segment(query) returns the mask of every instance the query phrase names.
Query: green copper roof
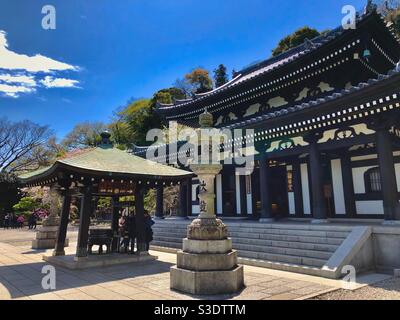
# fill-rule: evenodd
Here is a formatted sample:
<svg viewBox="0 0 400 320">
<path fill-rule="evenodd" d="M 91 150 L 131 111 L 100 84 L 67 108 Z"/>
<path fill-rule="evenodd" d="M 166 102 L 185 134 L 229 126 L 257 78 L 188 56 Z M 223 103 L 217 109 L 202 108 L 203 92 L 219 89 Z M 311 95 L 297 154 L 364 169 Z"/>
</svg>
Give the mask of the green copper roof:
<svg viewBox="0 0 400 320">
<path fill-rule="evenodd" d="M 55 171 L 58 166 L 65 167 L 72 170 L 77 169 L 92 171 L 117 174 L 154 176 L 171 177 L 176 177 L 191 176 L 191 172 L 161 164 L 133 155 L 125 151 L 110 147 L 104 146 L 80 151 L 76 154 L 64 159 L 57 160 L 52 166 L 44 168 L 18 176 L 22 180 L 31 180 L 36 177 L 42 177 Z"/>
</svg>

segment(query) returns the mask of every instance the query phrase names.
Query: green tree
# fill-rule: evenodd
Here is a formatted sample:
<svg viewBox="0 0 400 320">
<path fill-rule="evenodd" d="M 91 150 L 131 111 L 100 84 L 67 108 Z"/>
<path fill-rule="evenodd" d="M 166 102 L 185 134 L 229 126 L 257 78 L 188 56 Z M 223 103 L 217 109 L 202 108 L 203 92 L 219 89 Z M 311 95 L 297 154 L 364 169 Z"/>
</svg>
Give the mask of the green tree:
<svg viewBox="0 0 400 320">
<path fill-rule="evenodd" d="M 385 18 L 385 19 L 393 28 L 398 35 L 400 35 L 400 0 L 381 0 L 377 2 L 378 8 L 378 12 L 382 14 Z"/>
<path fill-rule="evenodd" d="M 132 147 L 134 145 L 145 146 L 153 143 L 145 140 L 147 133 L 150 129 L 163 127 L 162 120 L 156 111 L 157 106 L 157 102 L 168 104 L 173 103 L 174 99 L 181 99 L 185 98 L 185 94 L 180 89 L 175 87 L 163 89 L 155 93 L 151 99 L 140 99 L 129 102 L 128 105 L 115 113 L 115 118 L 109 127 L 114 141 L 121 149 Z"/>
<path fill-rule="evenodd" d="M 11 212 L 15 204 L 18 203 L 22 195 L 22 193 L 18 187 L 15 175 L 4 173 L 0 173 L 0 216 L 3 216 L 9 212 Z"/>
<path fill-rule="evenodd" d="M 301 44 L 306 40 L 304 39 L 310 39 L 310 40 L 322 34 L 315 29 L 306 26 L 297 30 L 293 33 L 292 34 L 285 37 L 279 42 L 277 47 L 276 48 L 272 50 L 272 55 L 275 56 L 280 54 L 284 52 Z"/>
<path fill-rule="evenodd" d="M 189 73 L 185 75 L 185 80 L 190 84 L 193 86 L 193 92 L 196 93 L 204 93 L 209 91 L 212 90 L 213 84 L 212 80 L 209 75 L 208 71 L 200 67 L 195 69 Z"/>
<path fill-rule="evenodd" d="M 215 85 L 217 88 L 225 84 L 229 81 L 227 73 L 227 68 L 222 64 L 220 64 L 217 69 L 214 70 L 214 79 Z"/>
<path fill-rule="evenodd" d="M 17 213 L 26 215 L 30 214 L 35 211 L 35 210 L 38 206 L 38 203 L 34 198 L 30 197 L 22 197 L 19 202 L 13 206 L 13 208 Z"/>
<path fill-rule="evenodd" d="M 108 127 L 104 123 L 100 122 L 83 122 L 85 123 L 80 123 L 74 126 L 74 127 L 70 133 L 68 133 L 61 143 L 64 148 L 69 151 L 71 150 L 84 148 L 97 146 L 101 141 L 100 133 Z"/>
</svg>

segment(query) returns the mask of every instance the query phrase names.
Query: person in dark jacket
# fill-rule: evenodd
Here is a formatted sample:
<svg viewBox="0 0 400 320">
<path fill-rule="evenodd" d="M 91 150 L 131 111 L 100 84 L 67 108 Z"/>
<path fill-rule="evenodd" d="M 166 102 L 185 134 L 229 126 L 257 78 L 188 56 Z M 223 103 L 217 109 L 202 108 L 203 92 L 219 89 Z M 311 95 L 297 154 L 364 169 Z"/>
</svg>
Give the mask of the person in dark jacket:
<svg viewBox="0 0 400 320">
<path fill-rule="evenodd" d="M 153 241 L 153 235 L 152 226 L 153 226 L 155 222 L 154 221 L 151 217 L 147 211 L 146 210 L 144 216 L 145 232 L 145 236 L 146 246 L 145 250 L 149 252 L 150 242 Z"/>
</svg>

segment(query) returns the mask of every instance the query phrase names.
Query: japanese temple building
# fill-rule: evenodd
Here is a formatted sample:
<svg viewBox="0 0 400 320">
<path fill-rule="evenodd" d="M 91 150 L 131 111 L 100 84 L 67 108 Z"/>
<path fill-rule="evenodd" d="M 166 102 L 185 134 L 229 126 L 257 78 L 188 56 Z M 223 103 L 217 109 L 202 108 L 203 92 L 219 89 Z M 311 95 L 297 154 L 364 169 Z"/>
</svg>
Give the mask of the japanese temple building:
<svg viewBox="0 0 400 320">
<path fill-rule="evenodd" d="M 392 29 L 376 11 L 374 6 L 368 5 L 363 13 L 358 15 L 356 29 L 345 30 L 340 27 L 279 55 L 238 72 L 230 82 L 207 93 L 194 95 L 191 99 L 174 101 L 171 105 L 159 104 L 157 111 L 168 121 L 174 121 L 196 128 L 199 115 L 206 110 L 214 116 L 216 127 L 223 129 L 255 129 L 254 134 L 244 136 L 240 142 L 245 148 L 246 143 L 254 142 L 256 168 L 251 175 L 236 175 L 238 168 L 234 165 L 226 165 L 216 179 L 216 213 L 224 217 L 240 217 L 252 219 L 310 218 L 315 222 L 323 222 L 331 218 L 400 220 L 399 196 L 400 186 L 400 49 L 399 40 Z M 186 211 L 195 216 L 199 211 L 198 195 L 199 181 L 194 178 L 192 182 L 192 210 Z M 144 157 L 145 150 L 138 149 L 134 153 Z"/>
<path fill-rule="evenodd" d="M 118 229 L 119 207 L 118 203 L 121 197 L 128 196 L 134 196 L 134 202 L 137 232 L 137 251 L 145 252 L 144 216 L 144 193 L 151 188 L 162 190 L 164 186 L 179 185 L 187 185 L 193 174 L 190 172 L 159 164 L 133 155 L 128 152 L 114 148 L 109 139 L 111 135 L 105 131 L 102 135 L 102 144 L 97 147 L 80 150 L 56 161 L 53 165 L 36 171 L 24 174 L 19 177 L 21 185 L 26 187 L 41 186 L 49 186 L 60 192 L 63 197 L 63 201 L 55 248 L 53 256 L 61 256 L 65 254 L 64 247 L 69 219 L 71 201 L 72 197 L 80 198 L 80 219 L 75 260 L 88 257 L 88 243 L 90 219 L 94 210 L 93 203 L 93 197 L 112 197 L 113 215 L 111 226 L 112 238 L 111 252 L 116 252 L 119 240 Z M 163 205 L 158 203 L 158 207 Z"/>
</svg>

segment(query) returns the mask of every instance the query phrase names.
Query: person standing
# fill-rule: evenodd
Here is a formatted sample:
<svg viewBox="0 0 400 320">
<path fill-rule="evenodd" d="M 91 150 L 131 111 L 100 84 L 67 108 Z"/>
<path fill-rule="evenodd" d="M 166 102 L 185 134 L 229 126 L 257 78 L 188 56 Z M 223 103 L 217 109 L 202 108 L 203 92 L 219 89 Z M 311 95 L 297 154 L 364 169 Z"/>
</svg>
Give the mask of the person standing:
<svg viewBox="0 0 400 320">
<path fill-rule="evenodd" d="M 146 247 L 145 250 L 148 251 L 149 251 L 150 246 L 150 242 L 153 241 L 153 235 L 152 226 L 153 226 L 155 222 L 154 221 L 151 217 L 147 211 L 146 210 L 144 216 L 145 234 Z"/>
<path fill-rule="evenodd" d="M 126 219 L 124 215 L 122 213 L 121 216 L 118 221 L 118 228 L 120 240 L 119 247 L 121 248 L 124 244 L 124 235 L 125 231 Z"/>
<path fill-rule="evenodd" d="M 5 229 L 9 229 L 10 223 L 10 215 L 7 213 L 4 220 L 4 227 Z"/>
<path fill-rule="evenodd" d="M 24 225 L 25 219 L 23 215 L 20 215 L 17 219 L 17 224 L 18 228 L 22 229 Z"/>
<path fill-rule="evenodd" d="M 136 220 L 133 212 L 131 212 L 128 217 L 128 228 L 129 238 L 130 248 L 130 252 L 133 253 L 135 252 L 135 248 L 136 232 Z"/>
</svg>

